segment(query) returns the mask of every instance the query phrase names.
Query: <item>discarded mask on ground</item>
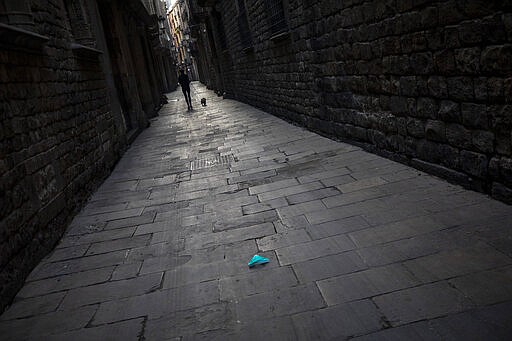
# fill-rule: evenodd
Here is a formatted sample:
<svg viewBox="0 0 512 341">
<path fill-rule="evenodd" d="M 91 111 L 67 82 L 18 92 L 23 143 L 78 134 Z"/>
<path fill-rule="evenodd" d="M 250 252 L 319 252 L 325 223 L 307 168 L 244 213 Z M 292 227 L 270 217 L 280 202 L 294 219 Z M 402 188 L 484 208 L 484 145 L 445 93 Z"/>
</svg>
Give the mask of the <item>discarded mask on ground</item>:
<svg viewBox="0 0 512 341">
<path fill-rule="evenodd" d="M 252 268 L 253 267 L 256 265 L 261 264 L 265 264 L 269 262 L 269 259 L 258 255 L 254 255 L 248 264 L 248 266 Z"/>
</svg>

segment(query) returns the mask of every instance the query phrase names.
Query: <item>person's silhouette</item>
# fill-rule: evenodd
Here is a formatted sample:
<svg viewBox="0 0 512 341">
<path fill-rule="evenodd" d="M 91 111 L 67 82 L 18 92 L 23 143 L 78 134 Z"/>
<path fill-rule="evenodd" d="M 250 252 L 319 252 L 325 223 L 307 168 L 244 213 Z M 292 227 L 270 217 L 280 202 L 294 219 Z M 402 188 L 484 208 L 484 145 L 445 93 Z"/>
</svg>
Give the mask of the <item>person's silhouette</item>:
<svg viewBox="0 0 512 341">
<path fill-rule="evenodd" d="M 184 70 L 180 70 L 180 77 L 179 75 L 178 81 L 182 89 L 182 91 L 185 97 L 186 103 L 187 101 L 188 110 L 192 110 L 193 108 L 192 107 L 190 91 L 190 80 Z"/>
</svg>

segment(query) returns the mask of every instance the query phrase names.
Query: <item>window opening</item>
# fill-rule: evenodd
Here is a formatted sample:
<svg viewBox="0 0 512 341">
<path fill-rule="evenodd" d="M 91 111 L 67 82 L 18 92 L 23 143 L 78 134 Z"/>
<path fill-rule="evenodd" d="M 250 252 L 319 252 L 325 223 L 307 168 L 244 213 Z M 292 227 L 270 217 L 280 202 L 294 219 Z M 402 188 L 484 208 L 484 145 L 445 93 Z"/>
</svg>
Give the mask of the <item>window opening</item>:
<svg viewBox="0 0 512 341">
<path fill-rule="evenodd" d="M 245 0 L 238 0 L 238 7 L 239 11 L 238 20 L 238 25 L 240 36 L 242 48 L 246 48 L 251 47 L 253 43 L 248 20 L 245 2 Z"/>
<path fill-rule="evenodd" d="M 285 16 L 283 3 L 282 0 L 266 0 L 266 7 L 270 28 L 270 29 L 273 34 L 281 33 L 287 30 L 287 25 Z"/>
</svg>

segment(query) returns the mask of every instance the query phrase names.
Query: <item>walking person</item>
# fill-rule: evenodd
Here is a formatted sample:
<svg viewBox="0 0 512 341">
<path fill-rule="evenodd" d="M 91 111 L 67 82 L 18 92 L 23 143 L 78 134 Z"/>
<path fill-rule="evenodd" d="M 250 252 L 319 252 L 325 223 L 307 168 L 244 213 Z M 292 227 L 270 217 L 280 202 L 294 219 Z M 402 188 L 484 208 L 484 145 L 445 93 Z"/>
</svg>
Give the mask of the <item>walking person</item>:
<svg viewBox="0 0 512 341">
<path fill-rule="evenodd" d="M 188 109 L 188 110 L 192 110 L 193 108 L 192 107 L 190 91 L 190 80 L 188 76 L 183 69 L 179 72 L 181 73 L 178 79 L 178 81 L 181 87 L 187 103 Z"/>
</svg>

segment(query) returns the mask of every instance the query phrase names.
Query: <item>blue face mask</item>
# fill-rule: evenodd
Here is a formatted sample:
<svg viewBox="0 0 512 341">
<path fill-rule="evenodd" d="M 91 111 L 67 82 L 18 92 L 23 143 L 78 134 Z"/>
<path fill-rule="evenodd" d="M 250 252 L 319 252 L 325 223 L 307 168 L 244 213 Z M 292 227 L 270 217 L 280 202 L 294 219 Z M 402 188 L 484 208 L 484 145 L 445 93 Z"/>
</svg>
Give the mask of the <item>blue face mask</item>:
<svg viewBox="0 0 512 341">
<path fill-rule="evenodd" d="M 269 262 L 269 259 L 258 255 L 254 255 L 251 260 L 248 264 L 249 267 L 253 267 L 258 264 L 265 264 Z"/>
</svg>

